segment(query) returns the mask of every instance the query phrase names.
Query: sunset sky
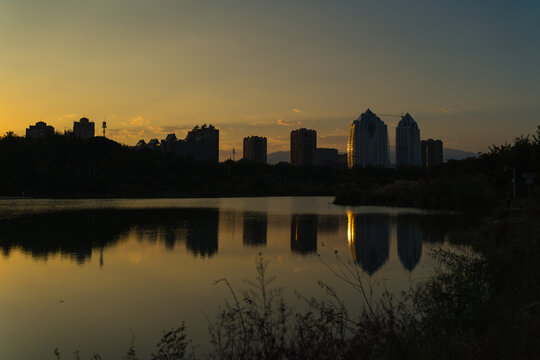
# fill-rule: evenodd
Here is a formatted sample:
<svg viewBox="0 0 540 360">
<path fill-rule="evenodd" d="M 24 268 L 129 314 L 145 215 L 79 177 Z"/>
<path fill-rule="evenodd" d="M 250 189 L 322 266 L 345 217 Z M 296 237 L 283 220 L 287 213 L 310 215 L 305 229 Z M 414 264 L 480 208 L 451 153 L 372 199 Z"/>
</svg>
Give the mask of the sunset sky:
<svg viewBox="0 0 540 360">
<path fill-rule="evenodd" d="M 318 131 L 318 144 L 345 150 L 347 133 L 350 122 L 368 107 L 377 114 L 398 114 L 408 112 L 418 121 L 422 138 L 441 138 L 447 147 L 470 151 L 486 151 L 489 145 L 510 141 L 516 136 L 535 132 L 540 120 L 540 1 L 435 1 L 209 0 L 0 0 L 0 133 L 12 130 L 22 136 L 28 124 L 43 120 L 60 131 L 73 128 L 73 121 L 85 116 L 99 125 L 105 119 L 109 125 L 108 136 L 123 143 L 134 144 L 140 139 L 161 138 L 174 131 L 180 139 L 196 124 L 211 123 L 220 129 L 222 158 L 234 147 L 240 152 L 242 137 L 250 135 L 268 136 L 269 152 L 289 149 L 289 131 L 299 127 L 313 128 Z M 398 117 L 380 117 L 387 123 L 392 144 Z"/>
</svg>

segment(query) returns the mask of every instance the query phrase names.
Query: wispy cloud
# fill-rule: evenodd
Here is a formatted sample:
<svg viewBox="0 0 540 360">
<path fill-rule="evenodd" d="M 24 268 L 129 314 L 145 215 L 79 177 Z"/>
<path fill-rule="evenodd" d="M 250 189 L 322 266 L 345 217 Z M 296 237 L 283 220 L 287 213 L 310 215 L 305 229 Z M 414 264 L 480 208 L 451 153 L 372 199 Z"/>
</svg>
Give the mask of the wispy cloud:
<svg viewBox="0 0 540 360">
<path fill-rule="evenodd" d="M 292 122 L 284 120 L 280 118 L 281 119 L 277 119 L 276 123 L 279 125 L 286 126 L 290 126 L 295 125 Z"/>
<path fill-rule="evenodd" d="M 129 124 L 133 126 L 144 126 L 149 124 L 151 122 L 147 120 L 140 116 L 136 116 L 138 117 L 132 118 L 129 122 Z"/>
<path fill-rule="evenodd" d="M 108 136 L 118 139 L 133 140 L 138 140 L 142 138 L 144 138 L 145 133 L 145 129 L 122 128 L 124 129 L 109 129 L 107 133 Z"/>
<path fill-rule="evenodd" d="M 324 133 L 326 134 L 320 135 L 321 137 L 330 136 L 348 136 L 349 132 L 350 131 L 343 129 L 337 128 L 331 131 L 330 131 Z"/>
<path fill-rule="evenodd" d="M 346 146 L 347 142 L 347 136 L 342 134 L 338 134 L 340 135 L 323 135 L 319 136 L 318 142 L 318 146 L 321 147 L 327 147 L 334 148 L 339 149 L 337 150 L 341 152 L 345 151 Z"/>
<path fill-rule="evenodd" d="M 251 125 L 258 126 L 266 126 L 273 125 L 277 122 L 274 120 L 258 120 L 260 121 L 251 122 Z"/>
<path fill-rule="evenodd" d="M 80 116 L 79 114 L 75 113 L 71 113 L 67 114 L 62 114 L 58 116 L 58 121 L 63 121 L 63 120 L 79 118 Z"/>
<path fill-rule="evenodd" d="M 267 126 L 274 125 L 287 126 L 287 127 L 296 125 L 300 125 L 303 123 L 300 121 L 295 121 L 297 122 L 285 120 L 283 118 L 279 118 L 276 120 L 264 120 L 253 122 L 251 122 L 251 125 L 258 126 Z"/>
<path fill-rule="evenodd" d="M 292 111 L 296 113 L 300 113 L 303 111 L 297 108 L 294 108 Z"/>
<path fill-rule="evenodd" d="M 269 137 L 267 138 L 268 146 L 268 152 L 281 151 L 285 151 L 290 149 L 290 136 L 288 135 L 281 135 L 283 136 L 279 136 Z"/>
<path fill-rule="evenodd" d="M 436 107 L 435 109 L 442 112 L 447 115 L 452 114 L 456 112 L 456 109 L 454 108 L 440 107 Z"/>
</svg>

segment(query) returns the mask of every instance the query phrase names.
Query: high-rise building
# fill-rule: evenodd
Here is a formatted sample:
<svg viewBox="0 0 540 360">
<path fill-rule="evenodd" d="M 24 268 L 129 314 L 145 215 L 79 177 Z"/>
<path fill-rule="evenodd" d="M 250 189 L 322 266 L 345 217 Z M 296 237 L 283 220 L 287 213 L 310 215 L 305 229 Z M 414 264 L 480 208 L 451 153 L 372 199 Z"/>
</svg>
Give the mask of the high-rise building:
<svg viewBox="0 0 540 360">
<path fill-rule="evenodd" d="M 185 141 L 187 142 L 188 156 L 197 161 L 206 161 L 219 162 L 219 130 L 212 125 L 207 125 L 205 124 L 201 127 L 197 126 L 187 134 Z"/>
<path fill-rule="evenodd" d="M 387 127 L 379 117 L 368 109 L 363 113 L 351 124 L 347 149 L 347 155 L 348 167 L 360 166 L 364 167 L 368 166 L 385 167 L 389 167 L 389 147 Z"/>
<path fill-rule="evenodd" d="M 443 160 L 443 144 L 441 140 L 428 139 L 421 141 L 421 159 L 423 167 L 431 167 L 435 165 L 442 164 Z"/>
<path fill-rule="evenodd" d="M 31 139 L 46 138 L 46 137 L 54 135 L 54 129 L 53 127 L 48 125 L 44 122 L 39 121 L 41 122 L 38 122 L 34 125 L 30 125 L 26 130 L 26 137 Z"/>
<path fill-rule="evenodd" d="M 202 127 L 196 126 L 189 132 L 184 140 L 177 139 L 174 133 L 169 134 L 160 143 L 158 139 L 153 139 L 146 143 L 142 139 L 135 145 L 139 148 L 147 148 L 155 150 L 159 149 L 164 152 L 174 154 L 180 157 L 189 158 L 198 161 L 208 161 L 219 162 L 219 130 L 212 125 L 208 125 L 204 124 Z"/>
<path fill-rule="evenodd" d="M 316 148 L 315 151 L 313 164 L 319 166 L 327 166 L 338 167 L 338 150 L 334 148 Z"/>
<path fill-rule="evenodd" d="M 291 131 L 291 149 L 290 153 L 291 155 L 291 165 L 296 166 L 306 166 L 314 164 L 314 155 L 316 147 L 316 131 L 303 128 Z"/>
<path fill-rule="evenodd" d="M 267 138 L 265 137 L 253 136 L 243 138 L 243 158 L 250 161 L 265 163 L 267 162 Z"/>
<path fill-rule="evenodd" d="M 87 139 L 92 138 L 95 136 L 95 126 L 94 122 L 90 122 L 88 118 L 84 117 L 77 122 L 77 121 L 74 122 L 73 131 L 74 135 L 79 138 L 83 139 Z"/>
<path fill-rule="evenodd" d="M 160 145 L 160 149 L 164 152 L 174 152 L 174 146 L 178 139 L 174 133 L 172 133 L 167 135 L 165 139 L 162 139 Z"/>
<path fill-rule="evenodd" d="M 396 166 L 421 166 L 420 131 L 416 122 L 408 112 L 405 116 L 403 116 L 396 129 Z"/>
<path fill-rule="evenodd" d="M 146 146 L 151 149 L 154 150 L 155 150 L 159 149 L 160 145 L 160 143 L 158 139 L 156 138 L 152 139 L 151 139 Z"/>
</svg>

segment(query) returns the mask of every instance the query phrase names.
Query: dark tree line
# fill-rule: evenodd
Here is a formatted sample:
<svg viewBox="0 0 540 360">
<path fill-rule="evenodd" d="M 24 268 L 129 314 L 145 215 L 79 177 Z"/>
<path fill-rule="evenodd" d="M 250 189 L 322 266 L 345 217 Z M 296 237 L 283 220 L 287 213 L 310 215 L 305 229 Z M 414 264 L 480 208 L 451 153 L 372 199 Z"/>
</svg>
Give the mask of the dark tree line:
<svg viewBox="0 0 540 360">
<path fill-rule="evenodd" d="M 345 170 L 334 169 L 335 171 L 317 167 L 295 168 L 288 165 L 268 165 L 241 161 L 237 162 L 229 161 L 222 163 L 199 162 L 154 150 L 132 148 L 102 137 L 81 140 L 69 133 L 56 135 L 43 139 L 28 139 L 8 133 L 0 139 L 0 195 L 6 196 L 67 197 L 169 197 L 291 195 L 331 195 L 335 184 L 346 174 Z"/>
<path fill-rule="evenodd" d="M 336 195 L 339 203 L 383 204 L 435 208 L 461 208 L 476 204 L 487 206 L 505 195 L 511 188 L 512 171 L 504 171 L 505 167 L 514 167 L 516 172 L 516 188 L 519 197 L 528 194 L 528 187 L 521 175 L 525 172 L 540 172 L 540 130 L 534 135 L 516 137 L 512 143 L 491 147 L 488 152 L 477 157 L 463 160 L 452 160 L 429 169 L 417 168 L 361 168 L 347 169 L 323 167 L 293 167 L 287 164 L 269 165 L 244 161 L 217 163 L 197 162 L 155 150 L 132 148 L 102 137 L 83 140 L 74 137 L 72 133 L 59 134 L 43 139 L 28 139 L 9 133 L 0 138 L 0 196 L 71 197 L 189 197 L 303 195 Z"/>
</svg>

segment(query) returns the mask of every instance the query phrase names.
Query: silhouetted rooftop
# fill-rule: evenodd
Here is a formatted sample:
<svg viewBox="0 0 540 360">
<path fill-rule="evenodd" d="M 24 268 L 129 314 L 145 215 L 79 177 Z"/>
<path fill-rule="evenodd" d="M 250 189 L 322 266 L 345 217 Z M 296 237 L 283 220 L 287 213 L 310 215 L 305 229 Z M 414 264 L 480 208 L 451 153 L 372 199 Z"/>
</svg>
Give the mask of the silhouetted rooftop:
<svg viewBox="0 0 540 360">
<path fill-rule="evenodd" d="M 416 122 L 409 113 L 406 113 L 402 118 L 398 124 L 398 127 L 410 127 L 416 125 Z"/>
<path fill-rule="evenodd" d="M 365 112 L 360 115 L 355 121 L 354 119 L 355 122 L 366 123 L 373 121 L 374 122 L 378 125 L 384 125 L 384 122 L 374 113 L 368 108 Z"/>
</svg>

